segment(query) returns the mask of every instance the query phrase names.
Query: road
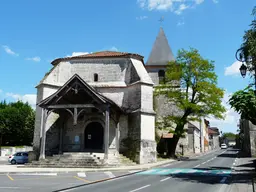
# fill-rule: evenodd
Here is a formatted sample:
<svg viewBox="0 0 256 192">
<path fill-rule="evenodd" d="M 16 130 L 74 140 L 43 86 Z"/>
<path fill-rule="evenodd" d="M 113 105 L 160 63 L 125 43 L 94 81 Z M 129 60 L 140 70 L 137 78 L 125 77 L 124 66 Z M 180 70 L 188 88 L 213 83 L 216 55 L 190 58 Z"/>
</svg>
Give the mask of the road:
<svg viewBox="0 0 256 192">
<path fill-rule="evenodd" d="M 230 150 L 221 150 L 199 157 L 192 158 L 190 159 L 169 164 L 142 172 L 138 172 L 132 175 L 93 184 L 89 184 L 92 182 L 104 180 L 117 176 L 126 174 L 129 172 L 98 172 L 76 173 L 69 173 L 35 174 L 7 174 L 0 175 L 0 192 L 20 192 L 31 191 L 42 192 L 63 191 L 77 192 L 90 191 L 97 192 L 101 191 L 122 192 L 168 191 L 177 192 L 175 191 L 184 192 L 206 191 L 208 192 L 227 191 L 227 187 L 231 180 L 231 169 L 235 160 L 237 155 L 237 151 L 229 149 Z"/>
<path fill-rule="evenodd" d="M 195 158 L 162 167 L 153 169 L 138 173 L 134 175 L 89 185 L 82 186 L 77 188 L 63 190 L 61 191 L 78 192 L 90 191 L 97 192 L 105 191 L 118 192 L 133 192 L 137 191 L 144 192 L 154 192 L 158 191 L 165 192 L 194 192 L 198 191 L 203 192 L 217 192 L 221 191 L 226 192 L 229 184 L 231 181 L 231 170 L 237 155 L 238 151 L 230 149 L 223 151 L 219 151 L 197 158 Z"/>
</svg>

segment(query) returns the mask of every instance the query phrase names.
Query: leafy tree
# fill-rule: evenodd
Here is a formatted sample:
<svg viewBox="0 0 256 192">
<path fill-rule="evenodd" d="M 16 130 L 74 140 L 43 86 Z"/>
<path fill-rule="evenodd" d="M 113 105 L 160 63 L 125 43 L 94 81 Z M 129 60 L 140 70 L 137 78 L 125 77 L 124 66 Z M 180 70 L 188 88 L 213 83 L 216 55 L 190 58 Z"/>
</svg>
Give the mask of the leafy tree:
<svg viewBox="0 0 256 192">
<path fill-rule="evenodd" d="M 246 31 L 243 37 L 243 42 L 241 46 L 241 57 L 245 58 L 248 70 L 251 71 L 255 71 L 256 67 L 256 6 L 255 6 L 252 12 L 252 15 L 254 15 L 254 19 L 252 21 L 250 25 L 250 29 Z M 252 72 L 251 75 L 253 74 Z"/>
<path fill-rule="evenodd" d="M 238 90 L 240 91 L 235 92 L 229 100 L 229 103 L 234 110 L 240 114 L 242 119 L 247 119 L 251 121 L 255 126 L 256 124 L 256 97 L 253 89 L 249 87 L 248 87 L 243 90 Z"/>
<path fill-rule="evenodd" d="M 235 134 L 231 132 L 226 132 L 228 133 L 223 133 L 222 137 L 225 138 L 236 138 L 236 134 Z"/>
<path fill-rule="evenodd" d="M 8 145 L 31 145 L 32 140 L 33 138 L 33 134 L 35 117 L 35 113 L 34 111 L 28 103 L 24 103 L 20 101 L 17 102 L 9 103 L 4 102 L 0 103 L 0 146 L 1 144 Z"/>
<path fill-rule="evenodd" d="M 167 98 L 169 102 L 174 102 L 181 112 L 180 116 L 179 114 L 171 115 L 167 117 L 169 121 L 175 122 L 175 129 L 170 129 L 174 134 L 173 138 L 169 140 L 168 145 L 168 156 L 174 156 L 176 147 L 179 140 L 184 134 L 184 125 L 190 120 L 194 120 L 199 118 L 195 118 L 203 115 L 211 115 L 217 118 L 223 118 L 223 113 L 225 112 L 225 108 L 222 106 L 221 101 L 224 95 L 224 91 L 217 87 L 217 76 L 214 71 L 214 62 L 203 58 L 196 49 L 191 48 L 189 51 L 183 49 L 178 51 L 178 54 L 175 62 L 168 63 L 166 71 L 165 83 L 161 83 L 156 89 L 155 94 L 158 95 L 163 95 Z"/>
</svg>

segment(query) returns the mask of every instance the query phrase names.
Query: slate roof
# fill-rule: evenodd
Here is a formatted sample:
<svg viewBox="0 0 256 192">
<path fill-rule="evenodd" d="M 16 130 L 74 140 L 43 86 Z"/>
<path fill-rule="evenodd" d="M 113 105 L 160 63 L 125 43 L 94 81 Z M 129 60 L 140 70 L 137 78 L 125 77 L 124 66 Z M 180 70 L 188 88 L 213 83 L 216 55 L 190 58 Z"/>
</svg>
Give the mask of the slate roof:
<svg viewBox="0 0 256 192">
<path fill-rule="evenodd" d="M 81 59 L 89 59 L 106 58 L 111 58 L 122 57 L 135 58 L 141 60 L 142 62 L 144 57 L 138 54 L 125 52 L 106 51 L 100 51 L 102 52 L 97 52 L 89 54 L 80 55 L 71 57 L 60 58 L 56 59 L 50 63 L 54 65 L 55 65 L 62 61 L 67 61 Z"/>
<path fill-rule="evenodd" d="M 168 65 L 166 64 L 170 61 L 174 61 L 175 59 L 172 51 L 169 45 L 168 41 L 164 32 L 163 28 L 161 27 L 157 37 L 154 43 L 149 57 L 147 63 L 146 61 L 146 66 L 153 65 Z"/>
</svg>

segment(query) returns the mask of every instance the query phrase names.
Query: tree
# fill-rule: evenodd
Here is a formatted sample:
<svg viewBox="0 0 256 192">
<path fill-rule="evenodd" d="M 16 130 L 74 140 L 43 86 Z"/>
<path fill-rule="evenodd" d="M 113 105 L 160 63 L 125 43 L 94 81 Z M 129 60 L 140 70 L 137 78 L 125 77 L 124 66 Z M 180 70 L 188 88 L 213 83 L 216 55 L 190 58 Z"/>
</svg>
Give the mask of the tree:
<svg viewBox="0 0 256 192">
<path fill-rule="evenodd" d="M 231 132 L 226 132 L 228 133 L 223 133 L 222 138 L 236 138 L 236 134 L 235 134 Z"/>
<path fill-rule="evenodd" d="M 223 118 L 223 113 L 225 112 L 225 108 L 222 106 L 221 101 L 224 95 L 224 91 L 217 87 L 217 76 L 214 71 L 214 62 L 203 58 L 196 49 L 190 48 L 189 52 L 183 49 L 178 51 L 178 54 L 175 62 L 168 63 L 166 71 L 165 83 L 161 83 L 156 89 L 155 94 L 158 95 L 163 95 L 167 98 L 169 102 L 173 102 L 180 109 L 181 113 L 180 115 L 171 115 L 167 117 L 169 121 L 173 121 L 176 125 L 174 131 L 173 129 L 169 130 L 174 133 L 173 138 L 169 140 L 168 145 L 168 155 L 173 157 L 175 154 L 175 150 L 180 137 L 182 137 L 184 133 L 184 125 L 190 120 L 196 120 L 198 116 L 207 115 L 211 115 L 217 118 Z"/>
<path fill-rule="evenodd" d="M 35 117 L 35 113 L 34 111 L 28 103 L 24 103 L 20 101 L 17 102 L 9 103 L 4 102 L 0 103 L 0 146 L 1 144 L 8 145 L 31 145 L 32 140 L 33 138 L 33 134 Z"/>
<path fill-rule="evenodd" d="M 249 87 L 248 87 L 243 90 L 240 90 L 234 93 L 229 100 L 229 103 L 234 110 L 240 114 L 242 119 L 246 119 L 251 121 L 255 126 L 256 124 L 256 98 L 255 93 L 253 89 Z"/>
<path fill-rule="evenodd" d="M 251 72 L 256 70 L 256 6 L 255 6 L 252 12 L 252 14 L 254 17 L 250 25 L 250 29 L 246 31 L 243 37 L 243 42 L 241 46 L 241 56 L 239 57 L 243 57 L 245 59 L 248 70 Z M 252 72 L 251 74 L 253 74 Z"/>
</svg>

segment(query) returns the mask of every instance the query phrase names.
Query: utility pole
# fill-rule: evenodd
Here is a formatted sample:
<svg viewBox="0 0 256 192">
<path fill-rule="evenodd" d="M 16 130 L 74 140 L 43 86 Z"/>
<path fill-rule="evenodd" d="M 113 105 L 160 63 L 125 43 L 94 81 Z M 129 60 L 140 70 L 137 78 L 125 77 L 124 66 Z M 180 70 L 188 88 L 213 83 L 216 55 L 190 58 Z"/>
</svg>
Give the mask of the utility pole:
<svg viewBox="0 0 256 192">
<path fill-rule="evenodd" d="M 200 116 L 199 126 L 200 130 L 200 152 L 202 153 L 203 152 L 202 147 L 202 141 L 203 143 L 202 138 L 202 134 L 203 136 L 202 131 L 202 127 L 201 122 L 202 124 L 201 118 Z"/>
</svg>

